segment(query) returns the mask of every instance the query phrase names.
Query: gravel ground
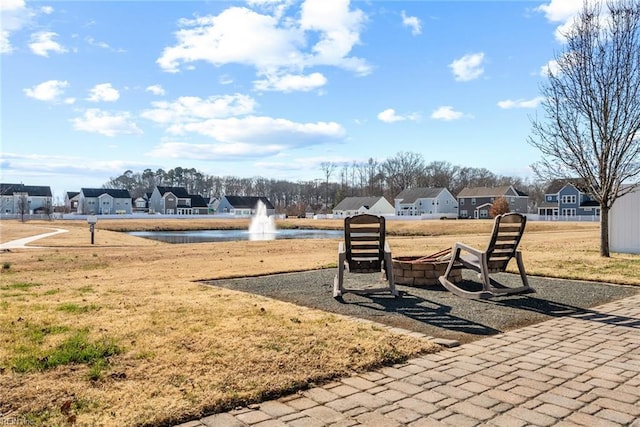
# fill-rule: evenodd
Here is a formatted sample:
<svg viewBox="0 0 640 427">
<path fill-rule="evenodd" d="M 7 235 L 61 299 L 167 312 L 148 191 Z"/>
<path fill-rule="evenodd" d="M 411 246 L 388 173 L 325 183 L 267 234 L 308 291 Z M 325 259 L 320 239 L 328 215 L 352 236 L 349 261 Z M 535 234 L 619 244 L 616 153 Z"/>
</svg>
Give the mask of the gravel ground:
<svg viewBox="0 0 640 427">
<path fill-rule="evenodd" d="M 403 297 L 395 298 L 388 294 L 365 295 L 345 294 L 341 302 L 332 297 L 333 283 L 336 269 L 321 270 L 253 277 L 208 281 L 207 284 L 265 296 L 284 301 L 321 310 L 370 320 L 392 326 L 420 332 L 433 337 L 451 339 L 464 343 L 559 316 L 599 316 L 588 308 L 640 293 L 640 288 L 602 283 L 555 279 L 529 276 L 529 282 L 537 293 L 497 297 L 490 300 L 471 300 L 455 296 L 439 285 L 425 287 L 396 285 Z M 357 287 L 380 283 L 380 274 L 345 274 L 345 287 Z M 505 285 L 517 286 L 521 281 L 518 275 L 503 273 L 491 276 Z M 472 285 L 470 278 L 465 275 L 465 285 Z"/>
</svg>

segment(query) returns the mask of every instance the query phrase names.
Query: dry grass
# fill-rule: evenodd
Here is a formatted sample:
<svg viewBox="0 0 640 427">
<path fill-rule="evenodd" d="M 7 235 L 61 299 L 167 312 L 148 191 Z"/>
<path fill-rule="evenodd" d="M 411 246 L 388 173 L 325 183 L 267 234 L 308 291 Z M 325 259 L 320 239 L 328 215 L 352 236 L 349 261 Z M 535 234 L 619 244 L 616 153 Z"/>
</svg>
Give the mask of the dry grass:
<svg viewBox="0 0 640 427">
<path fill-rule="evenodd" d="M 229 228 L 247 229 L 248 221 L 207 219 L 155 220 L 100 220 L 95 233 L 95 245 L 91 245 L 87 224 L 81 221 L 27 222 L 0 221 L 0 242 L 63 228 L 70 231 L 33 243 L 43 249 L 16 249 L 2 254 L 0 284 L 0 413 L 56 425 L 71 421 L 88 425 L 154 425 L 171 423 L 290 391 L 306 385 L 437 349 L 430 342 L 392 334 L 375 326 L 265 298 L 197 284 L 197 280 L 313 269 L 336 266 L 337 240 L 306 240 L 237 242 L 172 245 L 131 236 L 110 230 Z M 598 225 L 591 223 L 530 223 L 521 246 L 529 274 L 637 284 L 640 277 L 640 256 L 618 255 L 606 260 L 598 256 Z M 424 255 L 450 246 L 455 240 L 480 245 L 485 243 L 492 221 L 389 221 L 388 226 L 393 255 Z M 108 357 L 108 364 L 64 364 L 52 369 L 21 373 L 14 370 L 18 356 L 28 354 L 42 357 L 76 332 L 87 330 L 87 345 L 105 338 L 117 344 L 121 352 Z M 278 227 L 343 227 L 340 221 L 285 220 Z"/>
</svg>

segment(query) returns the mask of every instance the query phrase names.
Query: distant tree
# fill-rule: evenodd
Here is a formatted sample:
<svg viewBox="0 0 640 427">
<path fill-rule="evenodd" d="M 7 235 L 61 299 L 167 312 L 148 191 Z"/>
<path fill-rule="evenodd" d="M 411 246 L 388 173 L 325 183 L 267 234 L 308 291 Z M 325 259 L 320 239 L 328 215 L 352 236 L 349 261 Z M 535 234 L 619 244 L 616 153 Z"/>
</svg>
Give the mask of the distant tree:
<svg viewBox="0 0 640 427">
<path fill-rule="evenodd" d="M 323 162 L 320 164 L 325 180 L 325 197 L 324 204 L 326 209 L 328 209 L 329 203 L 329 180 L 331 176 L 335 170 L 337 166 L 334 162 Z"/>
<path fill-rule="evenodd" d="M 608 0 L 604 13 L 601 3 L 587 0 L 573 24 L 566 33 L 566 50 L 556 57 L 557 71 L 549 67 L 547 82 L 542 86 L 544 121 L 533 120 L 533 134 L 529 142 L 541 151 L 544 158 L 533 167 L 539 176 L 547 179 L 578 176 L 583 179 L 594 198 L 600 205 L 601 214 L 600 229 L 600 256 L 610 257 L 608 226 L 610 210 L 616 199 L 629 192 L 639 185 L 640 161 L 640 0 Z"/>
<path fill-rule="evenodd" d="M 26 217 L 29 213 L 30 209 L 29 208 L 29 199 L 28 194 L 24 193 L 23 193 L 18 196 L 17 201 L 17 212 L 20 216 L 20 218 L 21 222 L 25 222 L 26 218 Z"/>
<path fill-rule="evenodd" d="M 494 218 L 499 215 L 505 214 L 510 212 L 510 207 L 508 202 L 506 198 L 501 196 L 494 200 L 490 209 L 490 217 Z"/>
</svg>

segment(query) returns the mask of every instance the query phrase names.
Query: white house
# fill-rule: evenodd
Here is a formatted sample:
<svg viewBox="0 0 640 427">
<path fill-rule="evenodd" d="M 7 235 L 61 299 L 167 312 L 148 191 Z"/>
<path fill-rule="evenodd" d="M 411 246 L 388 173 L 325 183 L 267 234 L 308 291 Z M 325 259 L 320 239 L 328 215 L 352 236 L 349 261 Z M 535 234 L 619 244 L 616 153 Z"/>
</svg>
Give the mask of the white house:
<svg viewBox="0 0 640 427">
<path fill-rule="evenodd" d="M 347 217 L 364 213 L 382 216 L 383 215 L 393 215 L 395 211 L 393 206 L 383 197 L 347 197 L 335 206 L 332 210 L 333 215 L 337 217 Z"/>
<path fill-rule="evenodd" d="M 458 214 L 458 204 L 456 198 L 445 188 L 415 188 L 405 189 L 395 197 L 395 214 L 398 216 L 422 216 L 438 218 L 443 217 L 448 217 L 457 218 Z"/>
<path fill-rule="evenodd" d="M 52 194 L 49 186 L 33 186 L 21 184 L 0 183 L 0 214 L 19 214 L 21 213 L 28 214 L 53 212 L 52 207 Z"/>
<path fill-rule="evenodd" d="M 635 191 L 626 194 L 615 201 L 609 213 L 609 237 L 610 249 L 612 252 L 640 254 L 640 188 L 636 188 Z"/>
<path fill-rule="evenodd" d="M 81 188 L 78 205 L 78 214 L 89 215 L 118 214 L 132 214 L 132 199 L 128 190 L 123 189 L 85 188 Z"/>
</svg>

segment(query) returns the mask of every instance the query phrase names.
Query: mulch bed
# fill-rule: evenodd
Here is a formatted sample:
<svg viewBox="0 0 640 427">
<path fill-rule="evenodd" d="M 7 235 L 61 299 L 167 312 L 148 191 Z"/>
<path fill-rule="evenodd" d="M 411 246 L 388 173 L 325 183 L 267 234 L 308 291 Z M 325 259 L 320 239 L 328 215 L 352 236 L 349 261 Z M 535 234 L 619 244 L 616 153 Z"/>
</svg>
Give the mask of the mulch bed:
<svg viewBox="0 0 640 427">
<path fill-rule="evenodd" d="M 402 294 L 402 298 L 395 298 L 389 294 L 363 295 L 345 294 L 341 301 L 332 298 L 333 284 L 336 269 L 321 270 L 243 278 L 205 281 L 206 284 L 266 296 L 271 298 L 325 311 L 370 320 L 391 326 L 420 332 L 433 337 L 458 340 L 463 343 L 561 316 L 580 316 L 590 312 L 592 307 L 640 293 L 640 287 L 634 287 L 601 283 L 546 278 L 529 276 L 529 283 L 538 292 L 531 294 L 499 297 L 489 300 L 470 300 L 455 296 L 439 285 L 429 286 L 417 286 L 397 285 Z M 349 287 L 381 282 L 380 274 L 361 274 L 345 273 L 345 286 Z M 519 286 L 520 276 L 504 273 L 491 276 L 502 283 L 512 286 Z M 460 285 L 464 287 L 477 285 L 466 273 Z M 595 313 L 588 318 L 593 322 L 608 321 Z"/>
</svg>

